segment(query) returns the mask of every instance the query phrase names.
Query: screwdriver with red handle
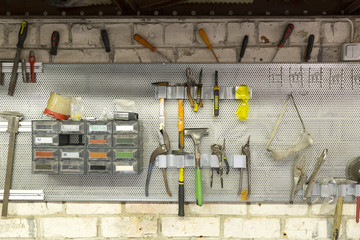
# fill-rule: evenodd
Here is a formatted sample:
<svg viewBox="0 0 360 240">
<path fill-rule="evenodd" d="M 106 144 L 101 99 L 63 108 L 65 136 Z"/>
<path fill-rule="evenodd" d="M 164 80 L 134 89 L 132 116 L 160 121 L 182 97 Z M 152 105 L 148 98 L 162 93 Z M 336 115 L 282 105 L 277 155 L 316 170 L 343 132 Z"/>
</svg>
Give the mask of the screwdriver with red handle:
<svg viewBox="0 0 360 240">
<path fill-rule="evenodd" d="M 51 40 L 51 46 L 50 55 L 52 55 L 52 59 L 51 60 L 52 64 L 54 61 L 54 59 L 57 54 L 58 44 L 59 44 L 60 36 L 59 32 L 55 31 L 52 33 Z"/>
<path fill-rule="evenodd" d="M 271 61 L 272 63 L 275 58 L 279 50 L 279 49 L 283 47 L 286 41 L 290 36 L 294 29 L 294 25 L 290 23 L 291 24 L 288 24 L 281 39 L 279 45 L 278 43 L 278 47 Z"/>
</svg>

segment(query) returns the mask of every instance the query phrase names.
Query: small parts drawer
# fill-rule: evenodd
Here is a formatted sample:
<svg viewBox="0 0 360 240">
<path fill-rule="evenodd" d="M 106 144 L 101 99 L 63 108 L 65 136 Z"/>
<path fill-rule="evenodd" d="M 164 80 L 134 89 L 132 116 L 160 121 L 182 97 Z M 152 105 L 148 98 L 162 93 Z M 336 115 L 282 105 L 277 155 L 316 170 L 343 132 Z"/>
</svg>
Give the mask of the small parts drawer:
<svg viewBox="0 0 360 240">
<path fill-rule="evenodd" d="M 88 161 L 87 164 L 87 169 L 89 174 L 111 174 L 112 170 L 111 169 L 111 162 L 105 161 Z"/>
<path fill-rule="evenodd" d="M 87 150 L 88 156 L 88 160 L 94 161 L 99 160 L 111 161 L 112 159 L 112 154 L 111 149 L 89 149 Z"/>
<path fill-rule="evenodd" d="M 139 159 L 139 151 L 136 149 L 114 149 L 113 152 L 114 153 L 113 156 L 114 161 L 117 160 L 124 160 L 122 159 L 131 160 L 135 160 Z"/>
<path fill-rule="evenodd" d="M 80 121 L 79 122 L 73 121 L 63 121 L 65 122 L 60 122 L 60 129 L 59 133 L 62 134 L 85 134 L 85 123 Z"/>
<path fill-rule="evenodd" d="M 60 174 L 84 174 L 84 163 L 83 161 L 65 160 L 63 158 L 60 162 Z"/>
<path fill-rule="evenodd" d="M 125 134 L 138 134 L 139 130 L 139 125 L 138 121 L 114 121 L 113 124 L 114 125 L 113 130 L 114 134 L 120 134 L 118 133 Z"/>
<path fill-rule="evenodd" d="M 32 162 L 32 169 L 33 173 L 40 174 L 58 174 L 58 161 L 52 160 L 44 160 L 40 159 L 42 160 L 36 160 Z"/>
<path fill-rule="evenodd" d="M 49 149 L 39 148 L 35 148 L 33 151 L 33 159 L 36 160 L 42 160 L 40 159 L 47 160 L 58 160 L 58 150 L 56 149 Z"/>
<path fill-rule="evenodd" d="M 75 160 L 84 161 L 85 157 L 85 150 L 83 149 L 60 149 L 60 160 Z"/>
<path fill-rule="evenodd" d="M 113 174 L 139 174 L 140 172 L 140 170 L 138 162 L 134 160 L 118 160 L 113 162 Z"/>
<path fill-rule="evenodd" d="M 111 142 L 111 135 L 87 135 L 87 143 L 88 147 L 111 147 L 112 143 Z"/>
<path fill-rule="evenodd" d="M 138 135 L 135 135 L 128 134 L 124 135 L 114 135 L 113 144 L 114 147 L 132 147 L 137 148 L 139 145 L 139 139 Z"/>
<path fill-rule="evenodd" d="M 91 121 L 87 122 L 87 133 L 90 134 L 111 134 L 112 132 L 112 122 L 94 121 Z"/>
<path fill-rule="evenodd" d="M 32 124 L 33 132 L 36 133 L 46 133 L 50 134 L 53 133 L 58 133 L 59 129 L 59 123 L 56 121 L 33 121 Z"/>
<path fill-rule="evenodd" d="M 55 134 L 34 134 L 33 139 L 35 147 L 36 146 L 58 146 L 59 144 L 59 135 Z"/>
</svg>

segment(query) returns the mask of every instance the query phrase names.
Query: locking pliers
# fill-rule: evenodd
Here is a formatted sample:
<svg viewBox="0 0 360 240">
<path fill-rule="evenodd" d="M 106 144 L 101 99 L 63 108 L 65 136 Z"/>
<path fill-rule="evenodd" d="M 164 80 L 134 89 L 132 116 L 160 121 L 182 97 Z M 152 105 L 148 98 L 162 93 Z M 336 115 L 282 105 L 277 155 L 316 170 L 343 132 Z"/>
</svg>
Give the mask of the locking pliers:
<svg viewBox="0 0 360 240">
<path fill-rule="evenodd" d="M 145 191 L 145 195 L 148 196 L 149 194 L 149 186 L 152 169 L 155 164 L 156 158 L 157 156 L 167 154 L 170 150 L 171 147 L 169 137 L 164 127 L 162 129 L 158 131 L 160 143 L 160 146 L 155 149 L 152 153 L 150 159 L 148 171 L 146 181 Z M 172 196 L 172 194 L 169 188 L 166 173 L 166 168 L 162 168 L 162 172 L 165 185 L 168 196 Z"/>
</svg>

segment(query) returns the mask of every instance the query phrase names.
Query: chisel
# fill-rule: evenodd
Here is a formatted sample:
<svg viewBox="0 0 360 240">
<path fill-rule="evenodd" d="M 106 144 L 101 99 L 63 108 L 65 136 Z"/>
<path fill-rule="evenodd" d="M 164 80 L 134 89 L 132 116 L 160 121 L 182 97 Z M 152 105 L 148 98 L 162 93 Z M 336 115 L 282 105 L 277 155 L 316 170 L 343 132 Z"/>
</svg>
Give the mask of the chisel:
<svg viewBox="0 0 360 240">
<path fill-rule="evenodd" d="M 139 43 L 149 49 L 153 52 L 156 52 L 157 53 L 162 57 L 171 63 L 173 62 L 173 61 L 162 53 L 158 51 L 156 47 L 153 46 L 141 36 L 137 34 L 134 34 L 133 38 Z"/>
<path fill-rule="evenodd" d="M 243 40 L 240 52 L 239 61 L 240 63 L 243 57 L 244 57 L 245 51 L 247 47 L 248 41 L 248 35 L 245 35 L 244 39 Z"/>
<path fill-rule="evenodd" d="M 279 49 L 283 47 L 286 41 L 290 36 L 292 32 L 294 29 L 294 25 L 290 23 L 291 24 L 288 24 L 284 32 L 279 44 L 278 43 L 278 47 L 271 61 L 272 63 L 275 58 L 279 50 Z"/>
<path fill-rule="evenodd" d="M 315 35 L 311 34 L 308 39 L 307 51 L 306 52 L 305 61 L 308 62 L 310 60 L 313 47 L 314 43 L 314 36 Z"/>
<path fill-rule="evenodd" d="M 218 85 L 218 71 L 215 71 L 215 85 L 213 89 L 214 98 L 213 99 L 213 116 L 218 116 L 219 114 L 219 97 L 220 89 Z"/>
<path fill-rule="evenodd" d="M 204 30 L 203 29 L 199 29 L 198 32 L 201 37 L 207 46 L 214 56 L 217 62 L 219 62 L 219 61 L 213 50 L 212 46 Z"/>
<path fill-rule="evenodd" d="M 10 81 L 8 92 L 9 97 L 10 96 L 13 96 L 15 90 L 17 78 L 17 72 L 20 58 L 22 49 L 23 49 L 23 45 L 27 35 L 28 23 L 25 21 L 23 21 L 18 35 L 18 40 L 16 53 L 14 61 L 14 63 L 11 76 Z"/>
</svg>

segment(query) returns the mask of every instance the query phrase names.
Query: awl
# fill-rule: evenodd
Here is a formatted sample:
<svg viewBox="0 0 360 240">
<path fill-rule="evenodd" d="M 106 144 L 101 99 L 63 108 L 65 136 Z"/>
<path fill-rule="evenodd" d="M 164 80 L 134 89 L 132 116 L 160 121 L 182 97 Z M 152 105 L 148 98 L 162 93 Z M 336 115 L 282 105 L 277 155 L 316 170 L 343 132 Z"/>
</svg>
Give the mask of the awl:
<svg viewBox="0 0 360 240">
<path fill-rule="evenodd" d="M 294 28 L 294 25 L 290 23 L 291 24 L 288 24 L 284 32 L 279 44 L 278 43 L 278 47 L 271 61 L 272 63 L 275 58 L 279 50 L 279 49 L 283 47 L 286 41 L 290 36 Z"/>
<path fill-rule="evenodd" d="M 19 32 L 18 37 L 17 49 L 14 61 L 14 63 L 11 76 L 10 81 L 8 92 L 9 97 L 10 96 L 13 96 L 15 90 L 17 78 L 17 72 L 20 58 L 22 49 L 23 49 L 23 45 L 27 35 L 28 23 L 25 21 L 23 21 Z"/>
<path fill-rule="evenodd" d="M 133 38 L 139 43 L 149 49 L 153 52 L 156 52 L 157 53 L 169 62 L 172 63 L 173 61 L 165 55 L 157 50 L 157 48 L 153 46 L 147 41 L 144 38 L 137 34 L 134 34 Z"/>
</svg>

